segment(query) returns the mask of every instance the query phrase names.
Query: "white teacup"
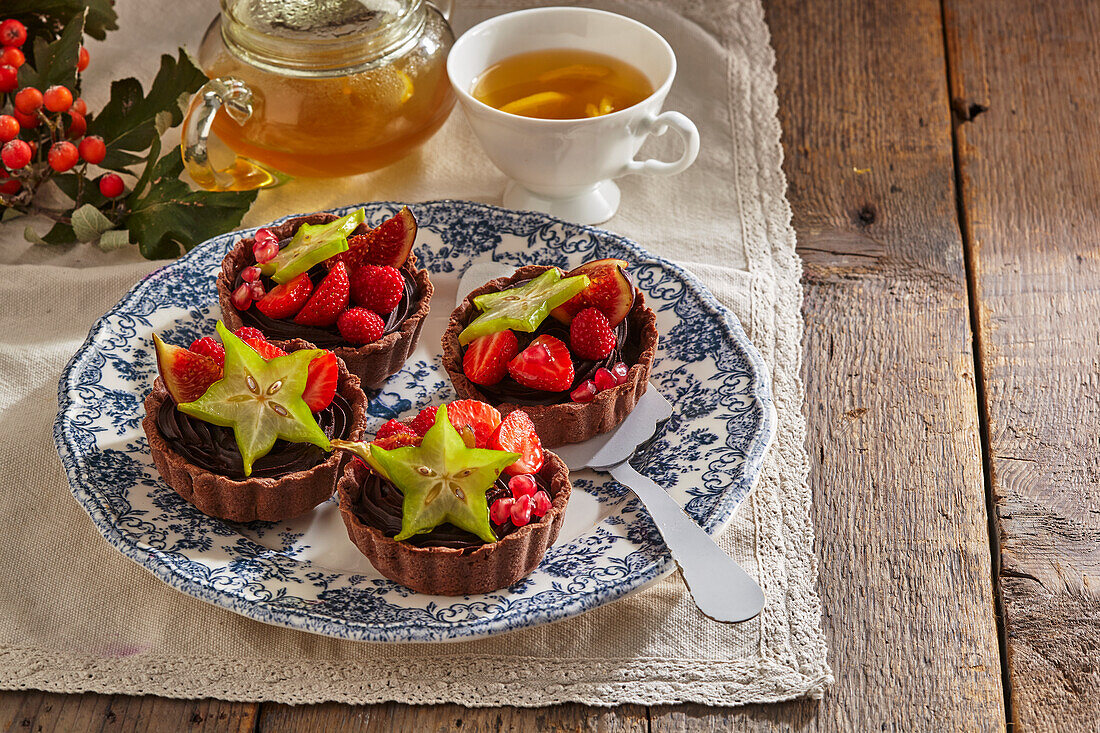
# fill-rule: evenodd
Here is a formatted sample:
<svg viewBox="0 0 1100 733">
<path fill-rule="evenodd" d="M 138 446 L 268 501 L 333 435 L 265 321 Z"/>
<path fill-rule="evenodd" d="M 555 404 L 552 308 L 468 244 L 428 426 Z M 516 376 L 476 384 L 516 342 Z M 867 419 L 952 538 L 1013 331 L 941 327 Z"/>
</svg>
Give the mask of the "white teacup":
<svg viewBox="0 0 1100 733">
<path fill-rule="evenodd" d="M 518 11 L 490 18 L 464 33 L 451 48 L 447 64 L 449 77 L 471 126 L 492 162 L 511 179 L 503 195 L 505 207 L 541 211 L 579 223 L 594 224 L 608 220 L 618 209 L 621 193 L 612 179 L 628 174 L 673 175 L 692 165 L 699 151 L 699 134 L 693 122 L 678 112 L 660 112 L 676 73 L 676 58 L 669 44 L 655 31 L 632 19 L 605 11 L 573 7 L 553 7 Z M 655 90 L 650 96 L 629 108 L 592 118 L 564 120 L 530 118 L 502 112 L 475 99 L 471 93 L 478 76 L 495 63 L 521 52 L 561 48 L 582 49 L 616 57 L 638 68 L 649 80 Z M 684 152 L 677 161 L 633 160 L 648 134 L 661 135 L 670 127 L 684 139 Z"/>
</svg>

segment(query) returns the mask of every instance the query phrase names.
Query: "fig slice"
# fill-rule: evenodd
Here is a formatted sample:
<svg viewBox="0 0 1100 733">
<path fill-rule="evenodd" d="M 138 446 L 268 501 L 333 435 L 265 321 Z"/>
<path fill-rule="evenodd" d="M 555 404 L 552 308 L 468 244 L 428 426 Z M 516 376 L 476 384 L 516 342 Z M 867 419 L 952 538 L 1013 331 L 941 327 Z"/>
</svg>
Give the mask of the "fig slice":
<svg viewBox="0 0 1100 733">
<path fill-rule="evenodd" d="M 625 270 L 629 263 L 620 259 L 608 258 L 587 262 L 567 274 L 571 276 L 584 274 L 589 278 L 589 285 L 572 299 L 551 311 L 551 315 L 564 324 L 569 324 L 577 313 L 587 307 L 597 307 L 607 318 L 610 326 L 614 329 L 629 313 L 634 303 L 634 288 Z"/>
<path fill-rule="evenodd" d="M 261 271 L 277 283 L 283 284 L 306 272 L 315 265 L 348 250 L 348 236 L 365 221 L 365 210 L 360 209 L 333 221 L 317 225 L 305 224 L 301 225 L 289 243 L 271 260 L 261 265 Z"/>
<path fill-rule="evenodd" d="M 211 358 L 178 346 L 164 343 L 158 335 L 153 333 L 158 369 L 167 390 L 177 404 L 189 402 L 199 398 L 215 382 L 222 377 L 222 368 Z"/>
<path fill-rule="evenodd" d="M 403 207 L 399 212 L 378 226 L 363 233 L 353 235 L 348 239 L 349 249 L 326 262 L 327 266 L 331 268 L 338 262 L 343 261 L 350 271 L 362 266 L 368 265 L 391 266 L 399 269 L 407 260 L 414 244 L 417 231 L 417 222 L 408 207 Z"/>
</svg>

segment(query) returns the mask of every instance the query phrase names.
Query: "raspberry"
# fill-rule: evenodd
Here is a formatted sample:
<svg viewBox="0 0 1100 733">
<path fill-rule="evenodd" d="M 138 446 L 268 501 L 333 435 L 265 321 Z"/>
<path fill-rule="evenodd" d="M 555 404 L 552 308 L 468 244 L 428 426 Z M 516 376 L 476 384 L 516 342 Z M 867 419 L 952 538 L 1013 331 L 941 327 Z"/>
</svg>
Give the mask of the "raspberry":
<svg viewBox="0 0 1100 733">
<path fill-rule="evenodd" d="M 56 113 L 65 112 L 71 108 L 73 101 L 73 95 L 69 89 L 60 85 L 55 85 L 47 88 L 43 96 L 43 104 L 48 111 Z"/>
<path fill-rule="evenodd" d="M 106 155 L 106 147 L 103 138 L 98 136 L 89 136 L 80 141 L 78 148 L 79 156 L 89 163 L 96 164 L 102 162 Z"/>
<path fill-rule="evenodd" d="M 30 162 L 32 155 L 32 151 L 30 145 L 24 141 L 17 138 L 6 143 L 0 151 L 0 158 L 7 167 L 12 170 L 17 170 L 24 167 Z"/>
<path fill-rule="evenodd" d="M 352 297 L 357 305 L 383 315 L 392 312 L 400 301 L 404 291 L 404 279 L 396 268 L 388 266 L 367 265 L 356 269 L 352 276 L 351 289 Z"/>
<path fill-rule="evenodd" d="M 376 433 L 375 440 L 382 439 L 398 433 L 413 433 L 413 430 L 407 425 L 395 419 L 391 419 L 380 427 Z"/>
<path fill-rule="evenodd" d="M 609 325 L 607 317 L 597 308 L 586 308 L 577 313 L 570 325 L 570 343 L 573 353 L 584 359 L 596 360 L 606 358 L 616 346 L 616 337 Z"/>
<path fill-rule="evenodd" d="M 224 348 L 221 343 L 211 337 L 207 336 L 194 341 L 189 348 L 190 351 L 209 357 L 216 362 L 219 366 L 224 368 L 224 359 L 225 357 Z"/>
<path fill-rule="evenodd" d="M 573 402 L 583 403 L 591 401 L 599 391 L 596 386 L 593 380 L 590 379 L 583 382 L 570 393 L 570 397 Z"/>
<path fill-rule="evenodd" d="M 518 498 L 521 496 L 533 496 L 538 490 L 537 484 L 533 477 L 529 474 L 520 474 L 512 477 L 508 482 L 508 486 L 514 498 Z"/>
<path fill-rule="evenodd" d="M 538 517 L 542 517 L 552 508 L 552 503 L 549 496 L 545 491 L 539 490 L 532 496 L 533 514 Z"/>
<path fill-rule="evenodd" d="M 351 343 L 362 344 L 371 343 L 378 340 L 383 334 L 386 325 L 378 314 L 364 308 L 351 308 L 340 315 L 337 321 L 337 326 L 343 338 Z"/>
<path fill-rule="evenodd" d="M 76 165 L 79 159 L 79 154 L 76 146 L 67 141 L 60 141 L 53 144 L 50 148 L 47 157 L 50 167 L 57 172 L 66 172 Z"/>
<path fill-rule="evenodd" d="M 605 368 L 600 367 L 596 372 L 593 380 L 596 387 L 600 392 L 617 386 L 618 382 L 613 374 Z"/>
<path fill-rule="evenodd" d="M 411 421 L 410 426 L 417 434 L 424 435 L 435 424 L 435 418 L 438 406 L 427 406 L 420 411 L 416 417 Z"/>
<path fill-rule="evenodd" d="M 494 502 L 490 510 L 490 518 L 493 523 L 499 526 L 506 524 L 511 518 L 511 510 L 514 503 L 514 499 L 510 497 L 502 497 Z"/>
<path fill-rule="evenodd" d="M 14 101 L 14 106 L 16 110 L 28 115 L 33 114 L 39 110 L 42 106 L 44 101 L 42 92 L 32 87 L 25 87 L 15 94 Z"/>
<path fill-rule="evenodd" d="M 0 142 L 5 143 L 16 138 L 20 131 L 20 126 L 17 120 L 10 115 L 0 115 Z"/>
<path fill-rule="evenodd" d="M 101 177 L 99 181 L 99 189 L 102 195 L 108 198 L 114 198 L 120 196 L 124 191 L 124 186 L 122 178 L 118 175 L 113 173 L 109 173 Z"/>
</svg>

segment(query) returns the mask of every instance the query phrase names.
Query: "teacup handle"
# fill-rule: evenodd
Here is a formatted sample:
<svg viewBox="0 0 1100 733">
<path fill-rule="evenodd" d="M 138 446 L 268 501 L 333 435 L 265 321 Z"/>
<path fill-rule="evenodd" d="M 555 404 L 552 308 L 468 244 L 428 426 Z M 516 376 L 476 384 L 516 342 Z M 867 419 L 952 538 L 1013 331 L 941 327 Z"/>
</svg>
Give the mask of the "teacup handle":
<svg viewBox="0 0 1100 733">
<path fill-rule="evenodd" d="M 192 98 L 184 123 L 181 138 L 181 154 L 188 172 L 198 185 L 208 190 L 250 190 L 278 185 L 286 180 L 286 176 L 256 162 L 238 155 L 232 166 L 218 171 L 211 165 L 208 146 L 211 129 L 216 114 L 223 106 L 231 119 L 241 126 L 252 116 L 252 92 L 243 81 L 229 76 L 210 80 L 200 88 Z"/>
<path fill-rule="evenodd" d="M 676 131 L 684 142 L 685 150 L 677 161 L 666 162 L 655 159 L 648 159 L 643 161 L 633 160 L 626 164 L 620 174 L 643 174 L 667 176 L 682 172 L 694 162 L 699 152 L 700 140 L 698 130 L 691 120 L 679 112 L 669 111 L 647 118 L 643 123 L 639 132 L 645 135 L 652 134 L 661 136 L 670 128 Z"/>
</svg>

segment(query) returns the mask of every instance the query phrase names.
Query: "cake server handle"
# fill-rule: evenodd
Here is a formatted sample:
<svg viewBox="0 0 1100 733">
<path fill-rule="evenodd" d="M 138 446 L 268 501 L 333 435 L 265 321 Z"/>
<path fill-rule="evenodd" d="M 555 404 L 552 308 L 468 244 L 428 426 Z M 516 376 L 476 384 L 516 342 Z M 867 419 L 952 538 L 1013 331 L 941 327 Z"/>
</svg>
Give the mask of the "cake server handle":
<svg viewBox="0 0 1100 733">
<path fill-rule="evenodd" d="M 674 560 L 680 568 L 691 596 L 702 613 L 713 620 L 729 623 L 745 621 L 756 617 L 764 607 L 764 595 L 759 585 L 731 558 L 714 541 L 682 508 L 662 487 L 636 471 L 627 461 L 606 469 L 616 480 L 634 491 L 649 512 L 662 536 Z"/>
</svg>

